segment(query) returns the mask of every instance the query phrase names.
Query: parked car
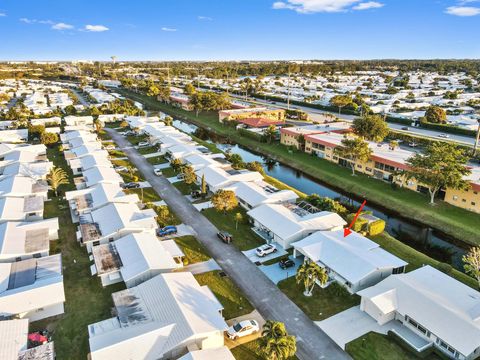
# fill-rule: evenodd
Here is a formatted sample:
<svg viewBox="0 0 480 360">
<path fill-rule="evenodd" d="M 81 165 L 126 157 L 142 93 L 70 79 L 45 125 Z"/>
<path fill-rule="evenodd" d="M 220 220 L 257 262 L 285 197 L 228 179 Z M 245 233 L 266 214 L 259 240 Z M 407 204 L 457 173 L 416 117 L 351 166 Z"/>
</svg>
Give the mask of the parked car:
<svg viewBox="0 0 480 360">
<path fill-rule="evenodd" d="M 450 136 L 448 134 L 442 133 L 438 135 L 438 137 L 443 138 L 449 138 Z"/>
<path fill-rule="evenodd" d="M 170 225 L 163 228 L 159 229 L 158 228 L 156 232 L 157 236 L 162 237 L 166 236 L 171 235 L 177 234 L 177 227 L 172 225 Z"/>
<path fill-rule="evenodd" d="M 283 258 L 285 259 L 281 259 L 279 263 L 280 268 L 285 269 L 296 266 L 295 265 L 295 262 L 292 260 L 288 258 Z"/>
<path fill-rule="evenodd" d="M 232 235 L 227 232 L 221 231 L 217 233 L 217 237 L 219 238 L 225 243 L 230 244 L 233 239 Z"/>
<path fill-rule="evenodd" d="M 116 147 L 114 147 L 116 146 L 112 144 L 110 145 L 105 146 L 105 149 L 108 150 L 115 150 Z"/>
<path fill-rule="evenodd" d="M 140 183 L 130 182 L 128 183 L 123 184 L 123 186 L 125 189 L 129 189 L 138 188 L 140 187 Z"/>
<path fill-rule="evenodd" d="M 162 174 L 162 173 L 161 169 L 154 169 L 153 171 L 156 176 L 161 176 Z"/>
<path fill-rule="evenodd" d="M 272 253 L 278 252 L 277 251 L 276 246 L 272 244 L 266 244 L 256 248 L 256 255 L 259 257 L 263 257 Z"/>
<path fill-rule="evenodd" d="M 128 171 L 128 168 L 124 166 L 117 166 L 113 168 L 118 172 L 124 172 Z"/>
<path fill-rule="evenodd" d="M 200 190 L 193 190 L 191 193 L 192 198 L 196 198 L 194 199 L 201 197 L 202 194 Z"/>
<path fill-rule="evenodd" d="M 403 127 L 402 126 L 401 130 L 405 130 L 408 131 L 409 129 L 409 127 L 405 127 L 407 126 Z"/>
<path fill-rule="evenodd" d="M 179 179 L 183 180 L 185 178 L 185 174 L 181 173 L 177 174 L 176 178 Z"/>
<path fill-rule="evenodd" d="M 138 143 L 138 147 L 146 147 L 150 145 L 150 143 L 146 141 L 142 141 Z"/>
<path fill-rule="evenodd" d="M 239 338 L 257 333 L 260 329 L 258 322 L 254 320 L 246 320 L 239 322 L 228 328 L 227 332 L 227 336 L 231 339 L 234 340 Z"/>
<path fill-rule="evenodd" d="M 409 147 L 413 147 L 413 148 L 418 146 L 419 145 L 414 142 L 410 142 L 408 145 Z"/>
</svg>

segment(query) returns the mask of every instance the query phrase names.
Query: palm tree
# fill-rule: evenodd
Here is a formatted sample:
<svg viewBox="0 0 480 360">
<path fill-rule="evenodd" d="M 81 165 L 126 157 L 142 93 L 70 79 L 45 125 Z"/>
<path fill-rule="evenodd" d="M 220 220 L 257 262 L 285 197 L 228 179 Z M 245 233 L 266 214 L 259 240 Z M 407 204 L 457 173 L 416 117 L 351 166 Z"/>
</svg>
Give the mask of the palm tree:
<svg viewBox="0 0 480 360">
<path fill-rule="evenodd" d="M 100 120 L 99 119 L 95 119 L 93 122 L 95 126 L 96 132 L 98 134 L 99 134 L 102 128 L 102 124 Z"/>
<path fill-rule="evenodd" d="M 56 196 L 58 196 L 58 189 L 61 185 L 65 185 L 69 184 L 69 179 L 67 173 L 61 168 L 53 167 L 50 172 L 47 176 L 47 179 L 51 187 L 54 191 Z"/>
<path fill-rule="evenodd" d="M 267 359 L 272 360 L 282 360 L 287 359 L 295 355 L 296 351 L 296 341 L 295 337 L 288 334 L 283 323 L 275 321 L 268 320 L 265 324 L 262 331 L 262 347 Z"/>
<path fill-rule="evenodd" d="M 304 296 L 311 296 L 315 285 L 318 280 L 321 286 L 325 285 L 328 280 L 328 275 L 325 270 L 325 269 L 313 262 L 309 261 L 301 265 L 298 269 L 296 276 L 296 280 L 297 284 L 301 283 L 305 286 Z"/>
</svg>

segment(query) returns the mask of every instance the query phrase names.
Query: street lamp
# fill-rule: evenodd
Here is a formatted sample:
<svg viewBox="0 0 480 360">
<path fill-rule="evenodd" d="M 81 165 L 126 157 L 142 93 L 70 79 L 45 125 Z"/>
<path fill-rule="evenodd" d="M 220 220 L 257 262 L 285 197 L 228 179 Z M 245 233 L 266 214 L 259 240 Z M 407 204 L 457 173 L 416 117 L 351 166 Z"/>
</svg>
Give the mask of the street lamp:
<svg viewBox="0 0 480 360">
<path fill-rule="evenodd" d="M 480 140 L 480 117 L 478 120 L 477 118 L 478 125 L 476 137 L 475 144 L 474 143 L 473 157 L 475 157 L 477 152 L 478 147 Z"/>
</svg>

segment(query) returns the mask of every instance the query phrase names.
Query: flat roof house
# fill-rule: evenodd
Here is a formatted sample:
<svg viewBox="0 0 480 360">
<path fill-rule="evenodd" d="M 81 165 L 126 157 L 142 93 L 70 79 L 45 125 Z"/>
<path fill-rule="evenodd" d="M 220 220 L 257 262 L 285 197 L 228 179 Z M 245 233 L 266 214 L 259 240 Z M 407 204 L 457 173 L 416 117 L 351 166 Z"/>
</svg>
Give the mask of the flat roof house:
<svg viewBox="0 0 480 360">
<path fill-rule="evenodd" d="M 174 273 L 161 274 L 135 287 L 118 292 L 112 294 L 117 316 L 88 326 L 90 354 L 92 360 L 108 360 L 112 359 L 123 360 L 158 359 L 163 360 L 177 358 L 187 353 L 189 348 L 195 347 L 200 350 L 218 348 L 224 345 L 224 332 L 228 327 L 221 314 L 223 307 L 218 301 L 207 286 L 200 286 L 194 277 L 190 272 L 178 272 Z"/>
<path fill-rule="evenodd" d="M 120 238 L 130 233 L 147 232 L 155 234 L 155 230 L 158 226 L 156 219 L 157 215 L 153 209 L 140 210 L 137 205 L 128 203 L 111 203 L 107 205 L 86 214 L 80 215 L 79 223 L 79 230 L 77 233 L 77 239 L 81 240 L 82 244 L 87 246 L 87 250 L 91 252 L 92 246 L 110 242 Z"/>
<path fill-rule="evenodd" d="M 238 182 L 225 189 L 234 191 L 240 205 L 248 210 L 267 203 L 273 204 L 278 203 L 295 203 L 299 196 L 293 190 L 280 190 L 269 184 L 262 181 L 256 182 Z"/>
<path fill-rule="evenodd" d="M 40 196 L 32 196 L 30 197 L 6 197 L 0 198 L 0 222 L 11 221 L 34 221 L 43 219 L 44 203 L 44 199 Z"/>
<path fill-rule="evenodd" d="M 17 319 L 13 320 L 6 320 L 0 321 L 0 359 L 5 360 L 55 360 L 54 343 L 50 342 L 37 346 L 28 348 L 30 344 L 28 340 L 29 328 L 29 323 L 28 319 Z"/>
<path fill-rule="evenodd" d="M 28 129 L 15 129 L 13 130 L 4 130 L 0 131 L 0 142 L 11 143 L 22 143 L 27 141 L 28 139 Z"/>
<path fill-rule="evenodd" d="M 355 293 L 365 288 L 375 284 L 392 274 L 398 274 L 404 272 L 407 263 L 381 248 L 378 244 L 353 231 L 348 237 L 344 237 L 343 230 L 336 231 L 319 231 L 299 241 L 292 244 L 294 248 L 294 258 L 300 254 L 304 255 L 305 259 L 316 263 L 327 270 L 330 282 L 335 281 L 346 287 L 349 292 Z"/>
<path fill-rule="evenodd" d="M 69 115 L 71 116 L 66 116 L 64 117 L 64 121 L 67 126 L 86 125 L 92 125 L 93 123 L 93 117 L 91 116 L 79 116 Z"/>
<path fill-rule="evenodd" d="M 231 352 L 226 346 L 223 346 L 218 348 L 213 349 L 195 350 L 191 351 L 185 355 L 177 360 L 235 360 L 235 358 Z"/>
<path fill-rule="evenodd" d="M 118 184 L 100 183 L 89 188 L 73 191 L 66 192 L 65 196 L 69 203 L 72 214 L 73 222 L 79 222 L 78 216 L 84 213 L 88 213 L 110 203 L 120 203 L 137 204 L 141 202 L 137 194 L 126 194 Z"/>
<path fill-rule="evenodd" d="M 108 158 L 103 152 L 95 152 L 90 155 L 86 155 L 80 158 L 70 160 L 69 163 L 74 176 L 79 175 L 95 166 L 102 167 L 113 167 L 112 163 Z"/>
<path fill-rule="evenodd" d="M 252 230 L 267 241 L 267 243 L 276 242 L 285 249 L 290 248 L 292 243 L 300 240 L 308 236 L 317 231 L 333 231 L 342 229 L 346 222 L 336 213 L 325 211 L 319 211 L 315 208 L 305 203 L 296 204 L 288 203 L 280 204 L 267 204 L 261 205 L 247 212 L 248 216 L 253 220 L 253 226 Z"/>
<path fill-rule="evenodd" d="M 198 169 L 200 170 L 195 171 L 197 177 L 197 181 L 200 183 L 203 175 L 209 191 L 215 192 L 226 187 L 231 185 L 237 182 L 250 182 L 263 181 L 263 177 L 260 173 L 243 169 L 242 170 L 238 170 L 231 168 L 223 168 L 216 166 L 209 166 Z"/>
<path fill-rule="evenodd" d="M 1 171 L 1 178 L 9 176 L 16 176 L 16 175 L 28 177 L 38 180 L 42 179 L 45 180 L 53 167 L 53 163 L 49 161 L 42 161 L 38 162 L 19 162 L 11 163 L 5 166 Z"/>
<path fill-rule="evenodd" d="M 7 319 L 14 317 L 19 318 L 27 318 L 31 321 L 36 321 L 49 317 L 59 315 L 64 313 L 64 306 L 65 298 L 63 282 L 61 254 L 36 259 L 34 258 L 12 263 L 0 263 L 0 318 Z"/>
<path fill-rule="evenodd" d="M 73 178 L 77 189 L 82 189 L 86 188 L 102 183 L 114 184 L 118 185 L 124 182 L 121 176 L 111 167 L 98 166 L 94 166 L 82 172 L 82 177 Z"/>
<path fill-rule="evenodd" d="M 455 359 L 476 359 L 480 354 L 480 293 L 430 266 L 425 266 L 408 273 L 390 276 L 379 283 L 358 293 L 361 297 L 360 309 L 370 315 L 378 324 L 382 325 L 390 322 L 394 322 L 400 325 L 399 330 L 392 330 L 418 351 L 434 346 L 450 358 Z"/>
<path fill-rule="evenodd" d="M 44 220 L 29 222 L 8 221 L 0 224 L 0 262 L 17 261 L 34 257 L 48 256 L 50 241 L 57 240 L 59 227 L 58 218 L 52 218 Z"/>
<path fill-rule="evenodd" d="M 48 190 L 49 189 L 48 185 L 45 181 L 41 180 L 37 181 L 29 177 L 19 176 L 9 176 L 0 180 L 0 197 L 20 197 L 41 196 L 45 200 L 47 200 Z"/>
<path fill-rule="evenodd" d="M 154 234 L 144 232 L 140 233 L 129 234 L 113 242 L 92 247 L 92 252 L 94 259 L 94 265 L 92 265 L 92 273 L 97 274 L 101 279 L 102 285 L 105 286 L 123 281 L 127 288 L 135 286 L 161 273 L 168 272 L 183 266 L 181 262 L 176 262 L 174 258 L 164 246 L 163 241 L 159 241 Z"/>
</svg>

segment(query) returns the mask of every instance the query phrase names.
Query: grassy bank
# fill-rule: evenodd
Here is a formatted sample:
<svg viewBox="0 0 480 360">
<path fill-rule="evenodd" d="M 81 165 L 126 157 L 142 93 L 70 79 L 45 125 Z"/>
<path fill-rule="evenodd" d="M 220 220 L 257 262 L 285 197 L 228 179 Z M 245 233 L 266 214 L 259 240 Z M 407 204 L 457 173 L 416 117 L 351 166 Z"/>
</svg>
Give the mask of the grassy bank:
<svg viewBox="0 0 480 360">
<path fill-rule="evenodd" d="M 133 93 L 122 89 L 121 92 L 128 96 L 144 103 L 149 109 L 163 111 L 175 117 L 183 119 L 233 140 L 237 143 L 286 164 L 334 187 L 362 198 L 410 218 L 437 229 L 459 240 L 476 245 L 480 245 L 480 236 L 475 229 L 480 219 L 479 215 L 442 202 L 433 207 L 429 205 L 427 197 L 421 194 L 405 189 L 394 189 L 389 184 L 361 175 L 352 177 L 349 170 L 329 162 L 298 151 L 289 151 L 286 147 L 279 144 L 266 144 L 242 136 L 233 128 L 219 123 L 217 113 L 202 113 L 196 118 L 195 114 L 163 103 L 143 95 Z"/>
</svg>

